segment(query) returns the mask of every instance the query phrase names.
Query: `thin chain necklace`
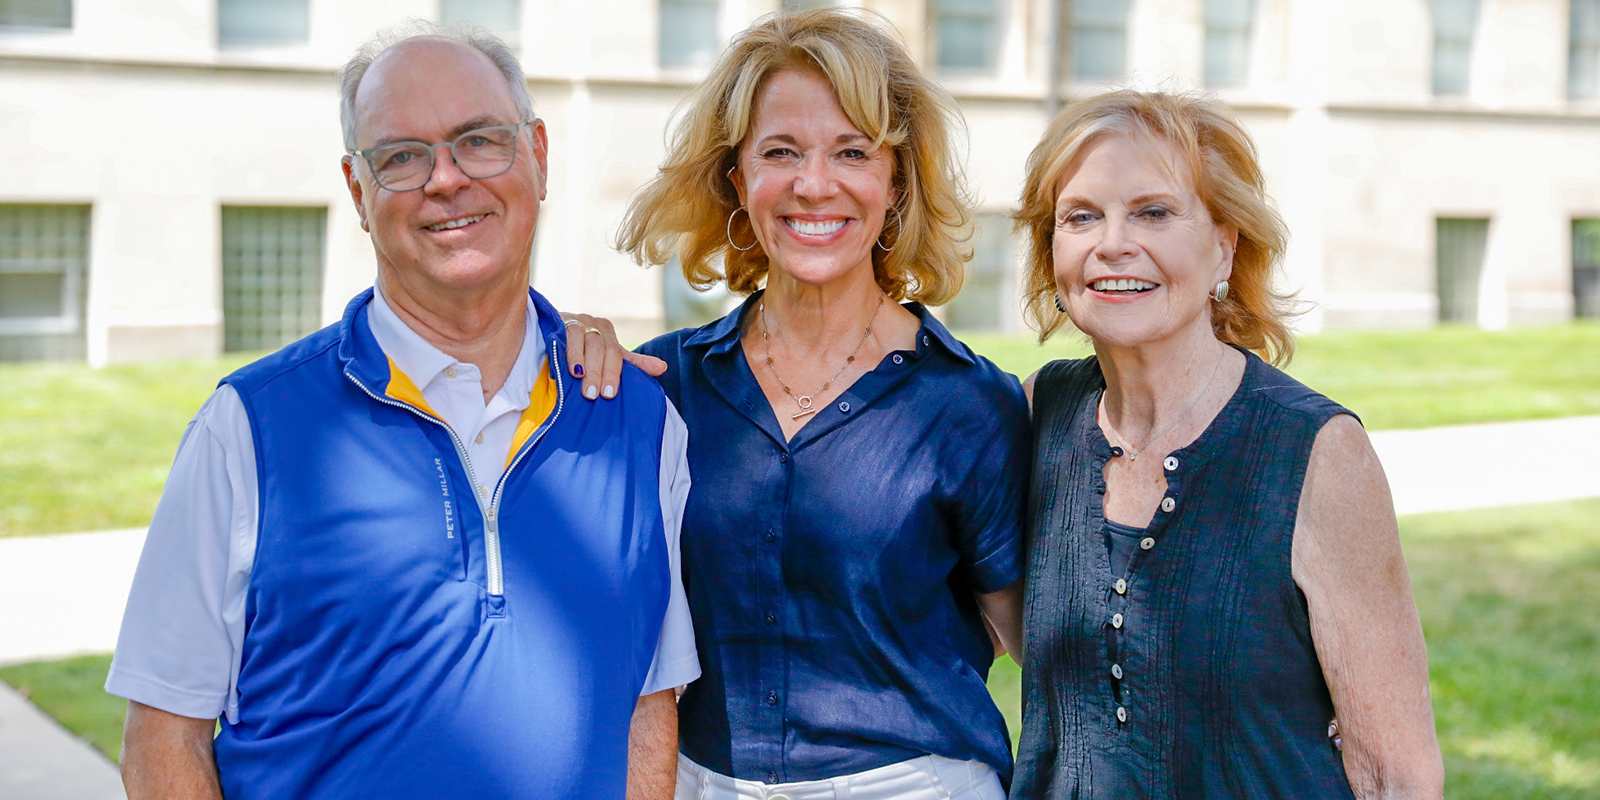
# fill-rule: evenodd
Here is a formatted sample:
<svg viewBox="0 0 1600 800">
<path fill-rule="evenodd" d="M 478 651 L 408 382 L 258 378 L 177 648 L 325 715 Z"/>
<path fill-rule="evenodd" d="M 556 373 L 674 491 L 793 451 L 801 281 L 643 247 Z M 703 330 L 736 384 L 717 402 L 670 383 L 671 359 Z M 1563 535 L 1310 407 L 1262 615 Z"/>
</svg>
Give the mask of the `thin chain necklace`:
<svg viewBox="0 0 1600 800">
<path fill-rule="evenodd" d="M 759 304 L 759 312 L 765 360 L 767 366 L 779 383 L 784 393 L 794 399 L 801 410 L 791 416 L 792 421 L 815 413 L 819 410 L 813 407 L 814 398 L 826 392 L 831 386 L 853 362 L 871 334 L 876 315 L 884 302 L 884 295 L 880 292 L 877 304 L 859 341 L 854 350 L 847 358 L 842 366 L 816 391 L 808 395 L 796 396 L 778 372 L 771 354 L 764 300 Z"/>
<path fill-rule="evenodd" d="M 1159 438 L 1172 430 L 1187 418 L 1189 414 L 1208 391 L 1220 369 L 1221 363 L 1224 359 L 1225 355 L 1217 359 L 1212 372 L 1205 385 L 1184 410 L 1170 423 L 1154 435 L 1147 438 L 1143 445 L 1136 449 L 1129 445 L 1121 436 L 1110 423 L 1109 412 L 1106 412 L 1106 430 L 1111 434 L 1126 453 L 1130 462 L 1136 461 L 1138 454 L 1156 442 Z M 1104 407 L 1104 395 L 1102 395 L 1101 402 L 1102 410 Z"/>
</svg>

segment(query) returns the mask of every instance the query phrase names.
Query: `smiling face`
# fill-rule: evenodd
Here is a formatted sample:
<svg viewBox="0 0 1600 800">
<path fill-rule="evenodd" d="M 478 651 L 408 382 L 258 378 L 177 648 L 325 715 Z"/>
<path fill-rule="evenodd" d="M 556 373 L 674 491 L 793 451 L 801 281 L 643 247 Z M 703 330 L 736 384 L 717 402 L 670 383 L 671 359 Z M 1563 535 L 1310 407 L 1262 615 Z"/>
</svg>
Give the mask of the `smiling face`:
<svg viewBox="0 0 1600 800">
<path fill-rule="evenodd" d="M 887 148 L 872 149 L 872 141 L 849 121 L 826 79 L 813 71 L 783 70 L 770 77 L 757 99 L 751 127 L 740 149 L 732 179 L 773 272 L 815 287 L 872 272 L 872 252 L 895 198 L 891 187 L 894 168 L 893 153 Z"/>
<path fill-rule="evenodd" d="M 431 290 L 469 291 L 525 279 L 540 201 L 545 197 L 546 141 L 542 123 L 536 123 L 518 136 L 516 161 L 508 172 L 486 179 L 468 178 L 454 163 L 448 148 L 435 148 L 435 168 L 427 184 L 419 190 L 396 192 L 378 186 L 363 158 L 346 157 L 345 175 L 364 228 L 371 233 L 381 277 L 404 284 L 413 293 Z M 503 76 L 488 58 L 469 46 L 446 39 L 424 37 L 403 42 L 378 57 L 362 79 L 355 101 L 356 147 L 364 150 L 385 143 L 410 140 L 433 144 L 449 142 L 470 129 L 520 123 L 518 108 Z"/>
<path fill-rule="evenodd" d="M 1191 335 L 1212 336 L 1208 294 L 1230 274 L 1237 233 L 1230 227 L 1216 225 L 1187 179 L 1182 155 L 1170 143 L 1138 141 L 1122 135 L 1110 135 L 1088 145 L 1067 168 L 1058 186 L 1052 249 L 1056 286 L 1074 324 L 1101 345 L 1115 347 L 1139 346 Z"/>
</svg>

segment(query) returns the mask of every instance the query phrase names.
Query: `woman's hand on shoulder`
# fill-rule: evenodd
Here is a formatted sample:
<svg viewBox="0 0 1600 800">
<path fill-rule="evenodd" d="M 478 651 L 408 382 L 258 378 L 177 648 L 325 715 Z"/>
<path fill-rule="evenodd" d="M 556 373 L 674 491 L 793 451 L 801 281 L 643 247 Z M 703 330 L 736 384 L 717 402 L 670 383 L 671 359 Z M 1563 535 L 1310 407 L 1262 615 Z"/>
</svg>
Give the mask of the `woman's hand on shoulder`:
<svg viewBox="0 0 1600 800">
<path fill-rule="evenodd" d="M 606 318 L 563 312 L 561 316 L 568 332 L 566 359 L 569 372 L 573 377 L 582 379 L 582 394 L 591 401 L 600 397 L 612 399 L 619 389 L 623 362 L 630 362 L 648 374 L 658 377 L 666 372 L 667 363 L 659 358 L 632 352 L 621 346 L 612 323 Z"/>
<path fill-rule="evenodd" d="M 1307 600 L 1312 637 L 1339 719 L 1344 765 L 1356 797 L 1437 798 L 1442 795 L 1443 771 L 1428 688 L 1426 648 L 1401 546 L 1390 491 L 1376 454 L 1364 429 L 1352 416 L 1340 415 L 1329 421 L 1315 438 L 1302 490 L 1292 548 L 1292 573 Z"/>
</svg>

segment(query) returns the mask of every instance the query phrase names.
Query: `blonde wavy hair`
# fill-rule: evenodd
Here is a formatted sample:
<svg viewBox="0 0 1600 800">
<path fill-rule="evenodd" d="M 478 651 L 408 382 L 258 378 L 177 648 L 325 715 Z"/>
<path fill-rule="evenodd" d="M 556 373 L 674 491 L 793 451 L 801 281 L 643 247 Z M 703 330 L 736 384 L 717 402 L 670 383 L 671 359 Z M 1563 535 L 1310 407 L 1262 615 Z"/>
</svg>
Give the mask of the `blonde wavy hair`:
<svg viewBox="0 0 1600 800">
<path fill-rule="evenodd" d="M 1076 158 L 1099 139 L 1114 135 L 1171 143 L 1185 158 L 1190 183 L 1216 224 L 1236 227 L 1238 238 L 1226 299 L 1211 302 L 1212 327 L 1219 340 L 1245 348 L 1280 366 L 1293 358 L 1294 339 L 1286 323 L 1296 312 L 1294 295 L 1277 292 L 1273 286 L 1274 273 L 1286 249 L 1287 229 L 1265 192 L 1265 183 L 1254 142 L 1236 117 L 1220 102 L 1200 95 L 1122 90 L 1074 101 L 1051 124 L 1029 157 L 1020 208 L 1013 216 L 1017 230 L 1025 237 L 1027 248 L 1023 300 L 1026 315 L 1042 342 L 1070 320 L 1056 308 L 1053 251 L 1056 203 L 1063 177 Z"/>
<path fill-rule="evenodd" d="M 769 15 L 737 36 L 687 101 L 658 174 L 634 197 L 620 227 L 615 246 L 641 264 L 663 264 L 676 254 L 688 283 L 703 290 L 722 280 L 735 293 L 748 294 L 758 289 L 770 266 L 760 243 L 744 252 L 730 246 L 729 217 L 741 204 L 728 174 L 753 123 L 758 96 L 771 76 L 786 69 L 818 72 L 832 87 L 847 118 L 878 147 L 892 148 L 899 224 L 889 252 L 871 249 L 877 283 L 891 298 L 940 305 L 955 297 L 964 280 L 969 199 L 963 176 L 953 156 L 952 130 L 962 124 L 959 112 L 951 96 L 923 75 L 882 18 L 871 12 L 821 9 L 802 13 Z M 751 242 L 754 233 L 747 215 L 738 215 L 731 224 L 732 239 Z"/>
</svg>

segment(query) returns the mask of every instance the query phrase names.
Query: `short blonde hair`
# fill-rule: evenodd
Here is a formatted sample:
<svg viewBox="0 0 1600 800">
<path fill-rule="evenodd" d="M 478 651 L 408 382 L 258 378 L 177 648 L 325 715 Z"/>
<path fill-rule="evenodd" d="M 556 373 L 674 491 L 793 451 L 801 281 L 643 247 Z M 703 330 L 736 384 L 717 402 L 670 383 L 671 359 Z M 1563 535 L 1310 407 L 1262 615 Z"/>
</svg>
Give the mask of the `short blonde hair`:
<svg viewBox="0 0 1600 800">
<path fill-rule="evenodd" d="M 768 258 L 759 244 L 743 252 L 730 246 L 729 218 L 741 204 L 728 174 L 751 127 L 760 91 L 773 75 L 784 70 L 805 70 L 820 74 L 832 87 L 847 118 L 877 146 L 892 147 L 899 222 L 888 252 L 872 248 L 876 281 L 890 297 L 938 305 L 955 297 L 964 279 L 964 264 L 972 255 L 965 246 L 969 201 L 962 174 L 953 156 L 952 129 L 960 124 L 960 114 L 950 95 L 924 76 L 880 18 L 870 12 L 822 9 L 800 13 L 769 15 L 737 36 L 688 100 L 658 175 L 634 197 L 617 236 L 616 246 L 640 263 L 663 264 L 677 254 L 688 283 L 702 289 L 724 280 L 731 291 L 745 295 L 756 290 L 768 272 Z M 738 215 L 731 224 L 732 238 L 743 243 L 754 238 L 748 215 Z"/>
<path fill-rule="evenodd" d="M 1028 159 L 1020 210 L 1012 216 L 1028 247 L 1023 297 L 1026 314 L 1042 342 L 1069 320 L 1056 309 L 1053 253 L 1055 205 L 1066 170 L 1091 144 L 1107 136 L 1120 135 L 1172 144 L 1185 158 L 1191 185 L 1216 224 L 1234 226 L 1239 233 L 1226 299 L 1212 302 L 1212 327 L 1219 339 L 1245 348 L 1280 366 L 1292 357 L 1295 343 L 1286 322 L 1294 313 L 1294 297 L 1273 289 L 1273 274 L 1286 249 L 1287 229 L 1265 192 L 1265 183 L 1254 143 L 1238 119 L 1220 102 L 1200 95 L 1122 90 L 1083 99 L 1068 106 L 1051 124 Z"/>
</svg>

